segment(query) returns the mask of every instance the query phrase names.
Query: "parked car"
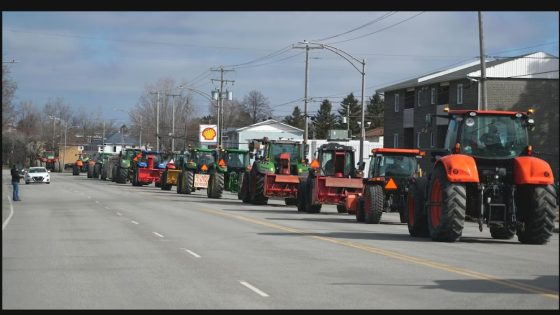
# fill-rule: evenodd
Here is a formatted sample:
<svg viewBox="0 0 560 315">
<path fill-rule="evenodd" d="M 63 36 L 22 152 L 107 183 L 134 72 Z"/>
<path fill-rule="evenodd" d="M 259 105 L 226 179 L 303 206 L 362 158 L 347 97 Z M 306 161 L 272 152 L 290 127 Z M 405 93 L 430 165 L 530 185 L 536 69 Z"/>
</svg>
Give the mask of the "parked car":
<svg viewBox="0 0 560 315">
<path fill-rule="evenodd" d="M 35 183 L 45 183 L 50 184 L 51 180 L 50 179 L 50 171 L 48 170 L 44 167 L 30 167 L 28 171 L 25 173 L 24 178 L 26 184 Z"/>
</svg>

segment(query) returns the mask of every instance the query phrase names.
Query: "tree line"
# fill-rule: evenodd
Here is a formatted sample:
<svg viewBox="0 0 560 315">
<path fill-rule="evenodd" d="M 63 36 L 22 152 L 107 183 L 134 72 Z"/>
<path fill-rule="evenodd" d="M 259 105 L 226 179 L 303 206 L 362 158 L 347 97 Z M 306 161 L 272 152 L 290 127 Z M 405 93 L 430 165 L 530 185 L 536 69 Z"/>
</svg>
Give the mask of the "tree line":
<svg viewBox="0 0 560 315">
<path fill-rule="evenodd" d="M 171 150 L 172 139 L 174 139 L 174 150 L 181 150 L 190 145 L 198 145 L 198 124 L 217 124 L 218 101 L 207 98 L 207 105 L 195 106 L 193 89 L 181 89 L 177 86 L 189 86 L 185 83 L 177 84 L 173 79 L 167 78 L 150 84 L 146 84 L 137 102 L 127 112 L 129 120 L 106 119 L 98 106 L 76 109 L 62 97 L 55 97 L 40 105 L 28 100 L 14 102 L 18 84 L 11 78 L 9 66 L 2 65 L 2 165 L 17 163 L 23 166 L 34 165 L 38 156 L 44 151 L 52 150 L 56 153 L 63 148 L 65 130 L 67 145 L 86 145 L 95 141 L 99 143 L 116 132 L 122 132 L 139 140 L 142 145 L 155 149 L 157 141 L 156 132 L 158 128 L 160 150 Z M 240 99 L 223 100 L 223 131 L 247 126 L 273 117 L 273 110 L 267 97 L 257 90 L 252 90 Z M 316 138 L 325 139 L 329 129 L 347 129 L 342 117 L 350 116 L 351 135 L 360 135 L 361 108 L 358 100 L 350 93 L 341 103 L 336 113 L 332 113 L 332 104 L 328 99 L 324 100 L 315 115 L 310 115 L 309 132 Z M 375 94 L 367 101 L 366 120 L 373 123 L 368 128 L 381 127 L 383 123 L 383 103 L 379 95 Z M 298 128 L 304 129 L 304 115 L 297 105 L 291 115 L 276 119 Z M 208 114 L 203 116 L 198 114 L 205 108 Z M 156 117 L 159 110 L 159 129 Z M 113 110 L 125 111 L 117 108 Z"/>
</svg>

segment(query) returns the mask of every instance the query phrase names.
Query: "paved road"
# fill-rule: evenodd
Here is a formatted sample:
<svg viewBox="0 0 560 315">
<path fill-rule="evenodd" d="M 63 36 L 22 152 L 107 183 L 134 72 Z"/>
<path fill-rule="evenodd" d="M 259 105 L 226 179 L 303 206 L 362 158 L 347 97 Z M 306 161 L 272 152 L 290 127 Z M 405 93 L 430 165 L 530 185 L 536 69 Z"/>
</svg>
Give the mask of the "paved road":
<svg viewBox="0 0 560 315">
<path fill-rule="evenodd" d="M 163 191 L 152 186 L 136 187 L 74 176 L 69 173 L 52 174 L 52 184 L 20 185 L 22 202 L 11 202 L 8 171 L 2 172 L 2 235 L 2 309 L 559 309 L 559 246 L 556 232 L 547 245 L 523 245 L 516 240 L 493 240 L 487 229 L 480 233 L 476 224 L 467 222 L 461 242 L 441 243 L 422 238 L 410 238 L 405 224 L 399 223 L 397 214 L 384 213 L 381 225 L 357 224 L 353 216 L 337 213 L 334 206 L 326 206 L 320 214 L 300 213 L 277 200 L 266 206 L 244 205 L 233 194 L 225 193 L 222 200 L 208 200 L 203 190 L 191 195 L 179 195 L 174 191 Z"/>
</svg>

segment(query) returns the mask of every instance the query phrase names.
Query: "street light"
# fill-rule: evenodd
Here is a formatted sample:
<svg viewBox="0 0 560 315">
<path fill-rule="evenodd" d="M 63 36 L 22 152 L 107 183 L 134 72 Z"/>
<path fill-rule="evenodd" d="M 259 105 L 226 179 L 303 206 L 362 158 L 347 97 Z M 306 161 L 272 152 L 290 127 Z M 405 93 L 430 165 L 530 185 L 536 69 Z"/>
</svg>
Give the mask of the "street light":
<svg viewBox="0 0 560 315">
<path fill-rule="evenodd" d="M 361 123 L 360 152 L 360 160 L 359 158 L 360 165 L 363 161 L 363 150 L 365 134 L 365 129 L 364 124 L 365 120 L 364 99 L 365 70 L 365 59 L 359 60 L 354 57 L 348 53 L 338 48 L 326 44 L 318 43 L 314 43 L 305 41 L 298 44 L 305 44 L 306 52 L 310 49 L 309 45 L 315 45 L 318 47 L 311 47 L 314 48 L 323 48 L 328 50 L 336 54 L 344 59 L 348 62 L 360 73 L 362 77 L 361 88 Z M 307 55 L 306 58 L 306 72 L 305 93 L 306 93 L 305 97 L 306 105 L 307 105 L 307 72 L 308 72 L 307 65 Z M 305 123 L 305 130 L 307 130 L 307 107 L 305 105 L 305 113 L 304 115 L 306 120 Z M 355 63 L 358 63 L 362 65 L 362 71 L 357 67 Z M 304 143 L 307 143 L 307 131 L 305 133 Z M 348 106 L 348 111 L 350 110 L 350 106 Z M 295 48 L 304 48 L 302 47 L 294 47 Z M 349 118 L 348 123 L 349 125 Z"/>
</svg>

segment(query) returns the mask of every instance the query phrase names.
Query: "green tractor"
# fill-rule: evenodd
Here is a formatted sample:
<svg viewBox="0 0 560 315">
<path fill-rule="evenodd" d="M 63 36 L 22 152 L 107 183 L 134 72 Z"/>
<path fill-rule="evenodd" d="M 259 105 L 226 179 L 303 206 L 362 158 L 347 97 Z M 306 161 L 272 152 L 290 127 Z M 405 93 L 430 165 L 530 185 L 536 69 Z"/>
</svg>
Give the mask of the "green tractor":
<svg viewBox="0 0 560 315">
<path fill-rule="evenodd" d="M 244 172 L 241 189 L 238 193 L 238 198 L 245 203 L 260 204 L 267 204 L 269 198 L 281 198 L 285 200 L 286 205 L 296 205 L 297 201 L 298 187 L 301 180 L 305 180 L 309 173 L 309 167 L 303 160 L 301 156 L 302 144 L 296 141 L 286 140 L 270 140 L 266 138 L 253 140 L 249 145 L 250 151 L 257 150 L 256 158 L 250 170 Z"/>
<path fill-rule="evenodd" d="M 209 167 L 209 177 L 207 193 L 208 197 L 211 198 L 217 199 L 221 198 L 223 191 L 229 191 L 237 193 L 240 188 L 240 184 L 242 180 L 242 175 L 249 165 L 249 150 L 231 149 L 222 149 L 216 151 L 218 162 Z"/>
<path fill-rule="evenodd" d="M 108 157 L 116 155 L 114 154 L 116 153 L 108 152 L 104 152 L 98 154 L 95 160 L 95 164 L 93 166 L 93 178 L 99 179 L 102 175 L 102 171 L 104 163 L 106 163 L 108 159 Z"/>
<path fill-rule="evenodd" d="M 177 186 L 177 192 L 183 194 L 190 194 L 196 190 L 201 189 L 207 189 L 209 184 L 210 173 L 215 171 L 216 165 L 217 151 L 203 147 L 190 149 L 184 157 L 185 162 L 181 172 L 179 175 Z M 215 194 L 220 190 L 219 186 L 212 192 Z"/>
<path fill-rule="evenodd" d="M 224 178 L 225 184 L 224 190 L 229 191 L 233 193 L 238 193 L 242 185 L 243 177 L 244 172 L 249 169 L 250 161 L 249 150 L 235 149 L 225 149 L 225 162 L 227 167 L 227 171 Z"/>
<path fill-rule="evenodd" d="M 132 178 L 132 163 L 135 158 L 137 158 L 137 154 L 141 154 L 142 150 L 138 148 L 135 149 L 131 148 L 127 148 L 120 152 L 119 155 L 118 161 L 116 161 L 116 167 L 113 168 L 112 180 L 118 183 L 125 184 Z"/>
</svg>

